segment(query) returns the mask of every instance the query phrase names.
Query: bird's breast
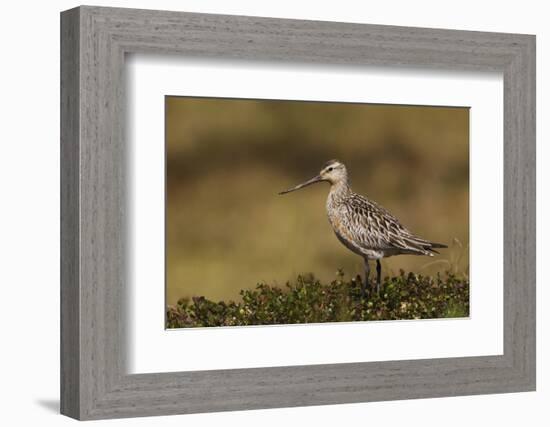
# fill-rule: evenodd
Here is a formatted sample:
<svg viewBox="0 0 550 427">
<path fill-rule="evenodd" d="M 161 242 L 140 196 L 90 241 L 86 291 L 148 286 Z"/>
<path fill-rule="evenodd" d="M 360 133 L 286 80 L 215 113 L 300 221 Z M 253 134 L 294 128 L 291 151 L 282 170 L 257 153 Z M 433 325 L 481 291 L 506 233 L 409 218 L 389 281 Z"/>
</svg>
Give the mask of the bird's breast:
<svg viewBox="0 0 550 427">
<path fill-rule="evenodd" d="M 349 249 L 358 254 L 363 255 L 363 251 L 359 242 L 352 230 L 348 221 L 344 210 L 340 209 L 335 209 L 333 206 L 330 210 L 327 206 L 327 216 L 335 234 L 340 242 L 346 246 Z"/>
</svg>

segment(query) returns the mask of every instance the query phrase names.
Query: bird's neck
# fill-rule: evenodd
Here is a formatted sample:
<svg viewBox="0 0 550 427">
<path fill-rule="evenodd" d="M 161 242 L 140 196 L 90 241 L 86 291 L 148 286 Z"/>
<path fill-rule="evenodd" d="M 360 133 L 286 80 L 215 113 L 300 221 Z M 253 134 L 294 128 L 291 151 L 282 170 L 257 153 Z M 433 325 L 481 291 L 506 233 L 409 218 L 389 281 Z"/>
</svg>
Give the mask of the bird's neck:
<svg viewBox="0 0 550 427">
<path fill-rule="evenodd" d="M 344 198 L 352 193 L 352 191 L 346 179 L 332 184 L 330 190 L 329 194 L 329 198 L 335 200 L 343 199 Z"/>
</svg>

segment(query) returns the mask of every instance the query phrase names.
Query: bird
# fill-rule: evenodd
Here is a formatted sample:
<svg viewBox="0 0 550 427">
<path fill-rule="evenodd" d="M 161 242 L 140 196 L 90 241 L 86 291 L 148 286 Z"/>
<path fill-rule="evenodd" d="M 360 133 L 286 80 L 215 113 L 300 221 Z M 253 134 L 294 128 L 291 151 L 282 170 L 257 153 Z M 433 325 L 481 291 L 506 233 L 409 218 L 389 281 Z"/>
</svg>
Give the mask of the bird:
<svg viewBox="0 0 550 427">
<path fill-rule="evenodd" d="M 319 174 L 308 180 L 289 189 L 279 192 L 280 196 L 319 182 L 326 182 L 330 183 L 330 189 L 326 202 L 326 210 L 329 222 L 338 240 L 347 248 L 356 254 L 363 257 L 365 269 L 365 281 L 361 283 L 361 295 L 365 298 L 370 274 L 370 268 L 369 261 L 376 260 L 376 292 L 380 293 L 381 269 L 380 259 L 392 256 L 405 254 L 431 256 L 439 253 L 436 249 L 448 247 L 444 244 L 437 243 L 418 237 L 402 225 L 396 217 L 383 207 L 374 201 L 354 192 L 350 187 L 347 168 L 341 161 L 333 159 L 326 162 Z"/>
</svg>

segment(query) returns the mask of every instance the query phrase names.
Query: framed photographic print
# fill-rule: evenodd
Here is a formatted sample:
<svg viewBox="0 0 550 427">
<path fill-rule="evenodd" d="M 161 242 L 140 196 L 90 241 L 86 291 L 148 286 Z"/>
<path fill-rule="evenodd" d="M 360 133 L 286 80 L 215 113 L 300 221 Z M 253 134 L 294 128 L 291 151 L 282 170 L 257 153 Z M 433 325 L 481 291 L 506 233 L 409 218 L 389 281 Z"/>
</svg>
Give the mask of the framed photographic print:
<svg viewBox="0 0 550 427">
<path fill-rule="evenodd" d="M 535 390 L 535 37 L 528 35 L 442 30 L 83 6 L 61 14 L 61 161 L 62 165 L 61 412 L 78 420 L 251 409 Z"/>
<path fill-rule="evenodd" d="M 167 328 L 283 324 L 426 318 L 469 317 L 468 253 L 469 205 L 469 109 L 465 107 L 434 107 L 307 101 L 179 97 L 166 97 L 166 272 Z M 390 202 L 396 198 L 406 214 L 414 211 L 416 228 L 442 230 L 442 235 L 432 237 L 444 241 L 449 232 L 453 237 L 449 256 L 433 257 L 448 245 L 430 242 L 411 233 L 390 211 L 352 190 L 352 180 L 358 184 L 372 182 L 372 190 Z M 320 190 L 304 192 L 302 197 L 312 197 L 311 201 L 276 197 L 277 182 L 284 186 L 286 174 L 304 181 L 305 170 L 311 175 L 321 169 L 319 174 L 287 192 L 325 181 L 329 197 L 319 197 Z M 337 239 L 359 259 L 352 257 L 337 244 Z M 442 270 L 444 276 L 432 283 L 431 278 Z M 423 203 L 421 199 L 439 199 L 439 203 Z M 421 275 L 405 275 L 405 270 L 425 273 Z M 256 289 L 239 289 L 244 284 L 252 284 Z M 347 160 L 324 160 L 336 156 Z M 398 260 L 396 255 L 414 255 Z M 383 274 L 382 265 L 392 274 Z M 330 221 L 326 225 L 325 210 Z"/>
</svg>

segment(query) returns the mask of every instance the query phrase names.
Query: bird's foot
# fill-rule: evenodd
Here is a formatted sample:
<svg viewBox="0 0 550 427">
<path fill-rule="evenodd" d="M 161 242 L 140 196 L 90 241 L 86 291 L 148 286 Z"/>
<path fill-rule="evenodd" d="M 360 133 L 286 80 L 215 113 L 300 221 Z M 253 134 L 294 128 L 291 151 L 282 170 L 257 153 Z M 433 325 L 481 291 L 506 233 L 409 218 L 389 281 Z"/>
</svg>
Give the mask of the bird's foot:
<svg viewBox="0 0 550 427">
<path fill-rule="evenodd" d="M 367 296 L 368 282 L 365 280 L 364 282 L 359 274 L 356 277 L 356 282 L 360 284 L 361 288 L 361 298 L 366 300 Z"/>
</svg>

